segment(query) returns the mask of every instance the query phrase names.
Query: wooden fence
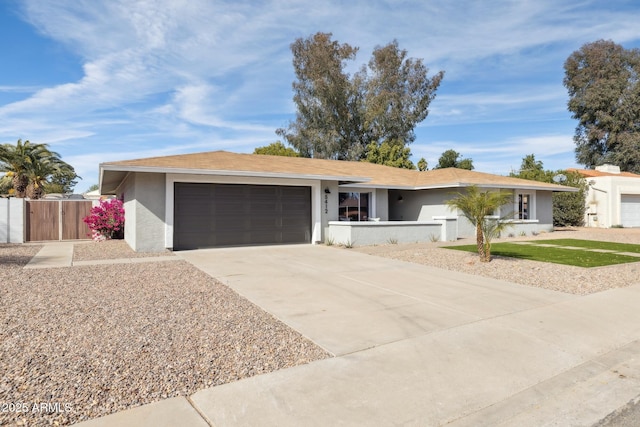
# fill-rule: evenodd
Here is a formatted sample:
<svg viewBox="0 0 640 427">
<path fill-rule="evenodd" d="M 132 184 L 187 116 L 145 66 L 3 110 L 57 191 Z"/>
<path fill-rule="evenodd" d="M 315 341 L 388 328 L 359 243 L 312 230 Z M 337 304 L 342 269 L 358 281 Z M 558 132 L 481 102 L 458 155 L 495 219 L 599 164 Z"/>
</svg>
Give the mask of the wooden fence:
<svg viewBox="0 0 640 427">
<path fill-rule="evenodd" d="M 90 239 L 90 231 L 86 224 L 83 222 L 83 218 L 89 215 L 93 202 L 90 200 L 30 200 L 25 202 L 25 240 L 29 242 L 34 241 L 69 240 L 84 239 Z"/>
</svg>

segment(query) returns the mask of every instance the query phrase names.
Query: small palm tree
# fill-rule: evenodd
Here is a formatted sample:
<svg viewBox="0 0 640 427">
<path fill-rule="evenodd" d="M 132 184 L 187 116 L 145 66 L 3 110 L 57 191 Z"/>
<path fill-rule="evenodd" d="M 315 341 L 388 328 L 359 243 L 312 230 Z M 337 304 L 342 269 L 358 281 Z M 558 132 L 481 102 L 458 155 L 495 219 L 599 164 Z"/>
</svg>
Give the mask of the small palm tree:
<svg viewBox="0 0 640 427">
<path fill-rule="evenodd" d="M 480 191 L 477 186 L 469 186 L 464 193 L 460 192 L 454 193 L 456 197 L 445 202 L 450 208 L 459 210 L 476 228 L 476 237 L 478 253 L 482 262 L 489 262 L 491 259 L 491 240 L 497 236 L 507 227 L 512 225 L 504 220 L 509 219 L 511 215 L 506 215 L 498 219 L 486 217 L 494 214 L 500 207 L 508 203 L 512 200 L 513 196 L 512 192 L 502 191 Z"/>
<path fill-rule="evenodd" d="M 60 159 L 60 155 L 49 150 L 47 144 L 33 144 L 28 141 L 17 140 L 16 145 L 8 144 L 0 145 L 0 171 L 5 172 L 4 180 L 10 179 L 16 197 L 23 197 L 27 195 L 32 198 L 40 198 L 43 194 L 43 186 L 51 176 L 60 173 L 74 173 L 72 167 Z"/>
</svg>

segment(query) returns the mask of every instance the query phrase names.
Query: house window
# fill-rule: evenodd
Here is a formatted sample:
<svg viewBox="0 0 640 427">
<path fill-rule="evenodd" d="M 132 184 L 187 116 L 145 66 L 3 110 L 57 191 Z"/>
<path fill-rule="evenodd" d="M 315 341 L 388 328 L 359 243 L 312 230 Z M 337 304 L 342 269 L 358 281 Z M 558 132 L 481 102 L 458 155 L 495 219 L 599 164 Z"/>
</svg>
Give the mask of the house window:
<svg viewBox="0 0 640 427">
<path fill-rule="evenodd" d="M 370 193 L 349 192 L 347 193 L 339 193 L 339 220 L 344 221 L 367 221 L 370 215 L 369 205 L 370 207 Z"/>
<path fill-rule="evenodd" d="M 526 220 L 531 219 L 531 194 L 517 194 L 517 215 L 516 219 L 521 219 Z"/>
</svg>

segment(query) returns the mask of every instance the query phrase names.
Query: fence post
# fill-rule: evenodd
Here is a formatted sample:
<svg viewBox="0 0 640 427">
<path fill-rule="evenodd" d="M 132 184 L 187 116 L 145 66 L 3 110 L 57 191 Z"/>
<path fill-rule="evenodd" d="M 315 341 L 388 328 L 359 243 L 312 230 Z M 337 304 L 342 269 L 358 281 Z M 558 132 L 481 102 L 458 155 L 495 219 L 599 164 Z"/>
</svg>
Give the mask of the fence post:
<svg viewBox="0 0 640 427">
<path fill-rule="evenodd" d="M 58 224 L 59 230 L 58 237 L 58 241 L 62 241 L 63 239 L 63 200 L 59 200 L 58 203 Z"/>
</svg>

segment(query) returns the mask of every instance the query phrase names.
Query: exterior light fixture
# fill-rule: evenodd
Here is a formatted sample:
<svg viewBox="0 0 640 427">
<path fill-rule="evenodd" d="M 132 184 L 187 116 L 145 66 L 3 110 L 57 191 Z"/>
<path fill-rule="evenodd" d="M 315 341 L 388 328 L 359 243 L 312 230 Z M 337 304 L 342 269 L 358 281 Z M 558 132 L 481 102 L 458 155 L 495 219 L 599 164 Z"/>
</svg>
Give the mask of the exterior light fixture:
<svg viewBox="0 0 640 427">
<path fill-rule="evenodd" d="M 329 188 L 327 186 L 324 190 L 324 193 L 327 194 L 331 194 L 331 192 Z"/>
</svg>

